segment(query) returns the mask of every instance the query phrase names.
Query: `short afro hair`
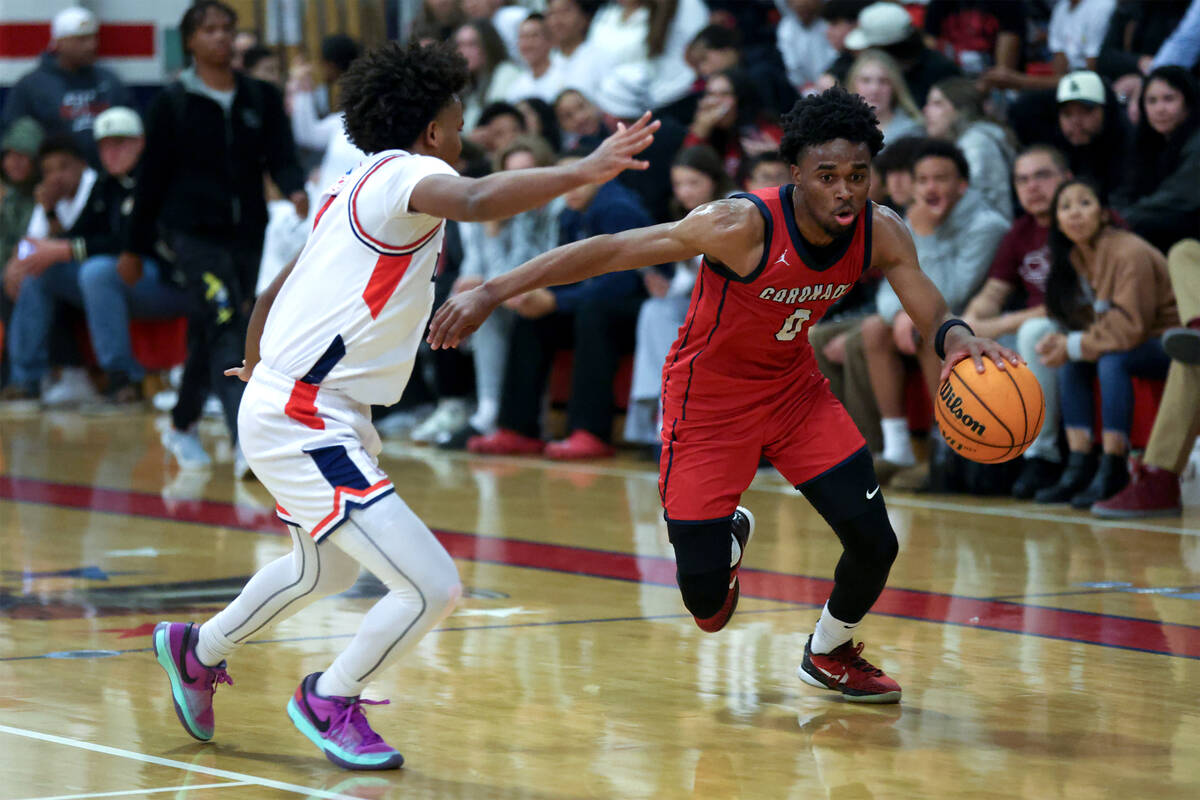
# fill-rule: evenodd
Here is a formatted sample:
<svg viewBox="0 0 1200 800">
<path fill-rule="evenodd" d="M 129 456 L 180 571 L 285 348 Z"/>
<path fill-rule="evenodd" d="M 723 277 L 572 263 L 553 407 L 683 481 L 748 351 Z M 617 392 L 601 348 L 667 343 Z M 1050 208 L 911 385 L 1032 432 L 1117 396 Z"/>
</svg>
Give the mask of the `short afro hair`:
<svg viewBox="0 0 1200 800">
<path fill-rule="evenodd" d="M 970 178 L 969 164 L 960 148 L 953 142 L 927 137 L 912 155 L 912 170 L 915 170 L 918 164 L 926 158 L 940 158 L 952 161 L 962 180 L 969 182 Z"/>
<path fill-rule="evenodd" d="M 468 81 L 468 68 L 465 60 L 450 43 L 437 43 L 424 46 L 414 43 L 407 45 L 391 42 L 369 51 L 353 62 L 339 81 L 346 131 L 350 139 L 359 149 L 369 154 L 391 149 L 408 149 L 419 139 L 428 125 L 461 91 Z"/>
<path fill-rule="evenodd" d="M 883 147 L 883 137 L 873 110 L 861 96 L 851 93 L 840 87 L 833 87 L 817 95 L 801 98 L 782 119 L 784 134 L 779 151 L 788 164 L 798 164 L 804 149 L 838 139 L 867 145 L 873 158 Z"/>
</svg>

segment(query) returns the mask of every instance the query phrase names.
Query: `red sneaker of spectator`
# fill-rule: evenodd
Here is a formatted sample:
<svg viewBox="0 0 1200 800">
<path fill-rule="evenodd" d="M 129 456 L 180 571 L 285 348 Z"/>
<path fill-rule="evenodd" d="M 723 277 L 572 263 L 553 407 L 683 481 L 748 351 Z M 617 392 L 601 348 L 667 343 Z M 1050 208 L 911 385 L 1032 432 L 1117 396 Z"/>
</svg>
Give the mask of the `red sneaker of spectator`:
<svg viewBox="0 0 1200 800">
<path fill-rule="evenodd" d="M 1125 519 L 1177 515 L 1181 513 L 1181 495 L 1178 475 L 1166 470 L 1135 463 L 1130 483 L 1122 491 L 1108 499 L 1091 505 L 1091 512 L 1098 517 Z"/>
<path fill-rule="evenodd" d="M 467 441 L 466 447 L 469 452 L 480 454 L 501 455 L 541 455 L 546 446 L 542 440 L 525 436 L 514 431 L 506 429 L 499 429 L 493 433 L 488 435 L 471 437 Z"/>
<path fill-rule="evenodd" d="M 610 445 L 588 431 L 582 430 L 575 430 L 566 439 L 549 443 L 545 449 L 545 455 L 551 459 L 560 460 L 595 459 L 612 457 L 615 453 L 615 449 Z"/>
</svg>

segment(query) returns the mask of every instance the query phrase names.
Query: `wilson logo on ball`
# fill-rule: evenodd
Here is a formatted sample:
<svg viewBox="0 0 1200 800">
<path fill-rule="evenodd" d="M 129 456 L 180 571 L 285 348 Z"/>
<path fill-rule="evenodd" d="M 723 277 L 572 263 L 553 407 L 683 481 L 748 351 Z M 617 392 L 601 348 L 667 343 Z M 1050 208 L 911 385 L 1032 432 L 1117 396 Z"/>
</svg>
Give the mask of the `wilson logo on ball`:
<svg viewBox="0 0 1200 800">
<path fill-rule="evenodd" d="M 939 394 L 947 412 L 953 416 L 965 427 L 978 434 L 985 434 L 986 426 L 962 410 L 963 400 L 953 390 L 948 381 L 941 385 Z"/>
</svg>

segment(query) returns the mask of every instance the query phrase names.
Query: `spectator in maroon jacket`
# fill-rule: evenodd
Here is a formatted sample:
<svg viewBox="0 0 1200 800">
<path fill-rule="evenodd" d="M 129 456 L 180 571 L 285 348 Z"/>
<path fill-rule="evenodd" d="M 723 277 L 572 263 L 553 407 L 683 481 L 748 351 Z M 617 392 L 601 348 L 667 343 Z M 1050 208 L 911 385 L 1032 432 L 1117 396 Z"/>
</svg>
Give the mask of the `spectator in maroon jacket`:
<svg viewBox="0 0 1200 800">
<path fill-rule="evenodd" d="M 1050 263 L 1048 241 L 1052 200 L 1059 185 L 1071 176 L 1065 155 L 1048 145 L 1034 145 L 1020 153 L 1014 163 L 1013 180 L 1023 215 L 1018 217 L 1000 244 L 983 287 L 968 304 L 963 318 L 983 337 L 1016 339 L 1012 345 L 1021 353 L 1043 387 L 1046 411 L 1040 435 L 1024 454 L 1024 465 L 1012 489 L 1015 498 L 1029 499 L 1038 488 L 1055 483 L 1061 468 L 1061 455 L 1058 448 L 1059 412 L 1056 371 L 1042 364 L 1035 346 L 1055 326 L 1046 317 L 1044 298 Z"/>
</svg>

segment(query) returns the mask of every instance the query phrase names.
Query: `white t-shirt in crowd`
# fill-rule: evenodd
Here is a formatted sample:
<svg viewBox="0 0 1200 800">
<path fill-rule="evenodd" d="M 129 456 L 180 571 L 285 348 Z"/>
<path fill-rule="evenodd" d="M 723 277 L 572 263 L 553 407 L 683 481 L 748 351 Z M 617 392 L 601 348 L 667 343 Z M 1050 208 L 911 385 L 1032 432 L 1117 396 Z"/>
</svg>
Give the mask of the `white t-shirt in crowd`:
<svg viewBox="0 0 1200 800">
<path fill-rule="evenodd" d="M 528 16 L 531 10 L 519 5 L 501 6 L 493 15 L 490 21 L 499 34 L 505 45 L 511 59 L 520 64 L 524 63 L 517 46 L 520 25 Z"/>
<path fill-rule="evenodd" d="M 562 57 L 552 52 L 550 56 L 550 67 L 539 77 L 535 77 L 529 68 L 522 68 L 516 78 L 508 85 L 506 99 L 511 104 L 530 97 L 537 97 L 551 104 L 564 87 L 564 78 Z"/>
<path fill-rule="evenodd" d="M 828 43 L 825 33 L 829 23 L 819 18 L 806 28 L 795 14 L 788 12 L 777 27 L 777 46 L 787 71 L 788 80 L 798 91 L 817 80 L 837 57 L 837 51 Z"/>
<path fill-rule="evenodd" d="M 1048 30 L 1048 47 L 1051 53 L 1065 53 L 1070 70 L 1088 69 L 1087 60 L 1098 56 L 1112 15 L 1116 5 L 1116 0 L 1081 0 L 1073 8 L 1069 0 L 1058 0 L 1053 10 Z"/>
</svg>

